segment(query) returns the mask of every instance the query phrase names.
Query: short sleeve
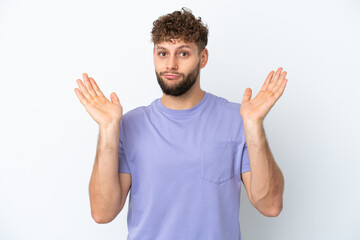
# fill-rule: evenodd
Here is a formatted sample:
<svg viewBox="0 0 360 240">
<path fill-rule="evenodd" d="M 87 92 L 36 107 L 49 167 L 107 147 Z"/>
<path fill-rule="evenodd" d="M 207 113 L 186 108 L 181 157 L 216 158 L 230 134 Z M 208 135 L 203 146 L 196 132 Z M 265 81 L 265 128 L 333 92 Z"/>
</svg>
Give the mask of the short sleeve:
<svg viewBox="0 0 360 240">
<path fill-rule="evenodd" d="M 243 122 L 242 120 L 241 127 L 241 139 L 244 144 L 243 145 L 242 151 L 241 154 L 241 158 L 240 173 L 242 173 L 250 171 L 250 166 L 248 152 L 246 141 L 244 127 Z"/>
<path fill-rule="evenodd" d="M 124 146 L 124 138 L 123 123 L 123 119 L 122 117 L 120 125 L 119 140 L 119 148 L 118 159 L 119 163 L 118 172 L 121 172 L 131 174 L 130 171 L 125 155 Z"/>
<path fill-rule="evenodd" d="M 243 148 L 241 160 L 241 164 L 240 171 L 242 173 L 250 171 L 250 166 L 248 152 L 246 143 L 245 141 Z"/>
</svg>

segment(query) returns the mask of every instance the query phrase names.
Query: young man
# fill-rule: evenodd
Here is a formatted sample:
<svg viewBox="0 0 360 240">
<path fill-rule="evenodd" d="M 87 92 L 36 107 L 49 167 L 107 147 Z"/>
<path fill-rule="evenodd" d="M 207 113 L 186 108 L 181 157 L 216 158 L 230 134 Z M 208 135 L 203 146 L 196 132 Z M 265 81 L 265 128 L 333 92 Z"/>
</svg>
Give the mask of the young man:
<svg viewBox="0 0 360 240">
<path fill-rule="evenodd" d="M 230 240 L 241 239 L 239 220 L 240 191 L 242 182 L 252 205 L 265 216 L 277 217 L 282 209 L 282 199 L 284 184 L 282 173 L 275 162 L 268 145 L 263 126 L 263 120 L 283 92 L 287 81 L 281 67 L 275 73 L 271 70 L 257 96 L 251 99 L 251 89 L 246 89 L 241 104 L 231 102 L 200 89 L 200 70 L 206 66 L 208 59 L 207 41 L 208 29 L 201 23 L 201 18 L 197 19 L 188 11 L 183 9 L 163 16 L 154 22 L 152 33 L 154 63 L 157 80 L 163 92 L 163 96 L 153 101 L 150 105 L 136 108 L 123 115 L 121 103 L 115 93 L 110 94 L 111 103 L 103 94 L 94 80 L 83 73 L 85 87 L 80 79 L 76 80 L 80 89 L 75 89 L 78 98 L 92 117 L 100 126 L 98 147 L 89 187 L 91 210 L 92 216 L 97 223 L 107 223 L 113 220 L 122 209 L 130 189 L 128 215 L 128 239 L 135 240 L 149 239 L 154 240 Z"/>
</svg>

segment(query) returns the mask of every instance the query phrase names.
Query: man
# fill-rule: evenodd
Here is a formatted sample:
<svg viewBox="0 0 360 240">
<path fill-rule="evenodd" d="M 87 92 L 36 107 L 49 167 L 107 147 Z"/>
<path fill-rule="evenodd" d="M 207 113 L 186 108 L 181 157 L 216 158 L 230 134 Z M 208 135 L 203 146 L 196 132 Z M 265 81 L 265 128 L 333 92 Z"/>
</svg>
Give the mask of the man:
<svg viewBox="0 0 360 240">
<path fill-rule="evenodd" d="M 255 208 L 264 215 L 274 217 L 278 215 L 282 209 L 282 199 L 284 184 L 282 173 L 275 162 L 268 145 L 263 126 L 263 120 L 272 107 L 282 94 L 287 83 L 286 72 L 282 72 L 282 68 L 270 72 L 257 96 L 251 99 L 252 92 L 249 88 L 245 90 L 241 104 L 231 102 L 200 89 L 200 70 L 206 66 L 208 59 L 207 41 L 208 29 L 185 8 L 163 16 L 156 20 L 152 29 L 153 53 L 156 77 L 164 96 L 153 101 L 150 105 L 136 108 L 123 115 L 119 99 L 115 93 L 110 94 L 111 103 L 103 94 L 94 80 L 83 73 L 85 85 L 78 79 L 79 89 L 75 89 L 77 96 L 91 116 L 99 125 L 99 138 L 94 166 L 89 186 L 91 213 L 94 220 L 98 223 L 107 223 L 113 220 L 123 208 L 130 188 L 128 215 L 128 239 L 135 240 L 149 239 L 172 240 L 229 240 L 242 239 L 239 224 L 239 210 L 241 182 L 243 183 L 250 201 Z"/>
</svg>

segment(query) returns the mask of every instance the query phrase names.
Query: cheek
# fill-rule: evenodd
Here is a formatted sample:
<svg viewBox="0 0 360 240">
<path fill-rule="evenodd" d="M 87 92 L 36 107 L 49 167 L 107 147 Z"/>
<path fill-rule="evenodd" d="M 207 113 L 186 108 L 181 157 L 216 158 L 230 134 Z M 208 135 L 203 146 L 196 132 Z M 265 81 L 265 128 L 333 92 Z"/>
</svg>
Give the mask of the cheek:
<svg viewBox="0 0 360 240">
<path fill-rule="evenodd" d="M 193 61 L 192 61 L 188 63 L 185 65 L 184 66 L 184 71 L 188 72 L 187 73 L 191 72 L 195 69 L 196 69 L 198 62 L 199 61 L 195 60 Z"/>
<path fill-rule="evenodd" d="M 154 67 L 156 71 L 157 72 L 163 71 L 162 70 L 162 69 L 160 65 L 160 64 L 155 61 L 154 62 Z"/>
<path fill-rule="evenodd" d="M 158 59 L 154 58 L 154 65 L 156 69 L 162 69 L 163 68 L 165 63 L 163 63 L 165 62 Z"/>
</svg>

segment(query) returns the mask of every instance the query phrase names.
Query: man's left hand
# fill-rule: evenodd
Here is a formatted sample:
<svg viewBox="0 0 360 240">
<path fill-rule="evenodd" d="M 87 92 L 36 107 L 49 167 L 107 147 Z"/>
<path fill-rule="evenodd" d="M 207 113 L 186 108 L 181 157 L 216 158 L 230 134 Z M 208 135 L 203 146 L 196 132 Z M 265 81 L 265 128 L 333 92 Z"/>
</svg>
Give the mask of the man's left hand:
<svg viewBox="0 0 360 240">
<path fill-rule="evenodd" d="M 285 79 L 287 72 L 285 71 L 282 72 L 283 69 L 280 67 L 276 72 L 273 78 L 274 71 L 271 71 L 268 75 L 259 93 L 251 100 L 252 91 L 251 88 L 247 88 L 244 93 L 242 102 L 241 104 L 240 113 L 244 121 L 249 121 L 253 123 L 257 123 L 262 124 L 265 117 L 275 103 L 280 97 L 283 93 L 288 80 Z"/>
</svg>

